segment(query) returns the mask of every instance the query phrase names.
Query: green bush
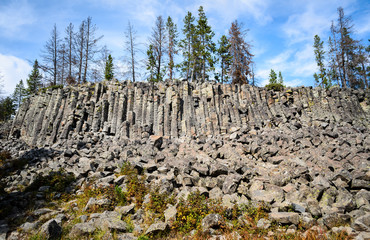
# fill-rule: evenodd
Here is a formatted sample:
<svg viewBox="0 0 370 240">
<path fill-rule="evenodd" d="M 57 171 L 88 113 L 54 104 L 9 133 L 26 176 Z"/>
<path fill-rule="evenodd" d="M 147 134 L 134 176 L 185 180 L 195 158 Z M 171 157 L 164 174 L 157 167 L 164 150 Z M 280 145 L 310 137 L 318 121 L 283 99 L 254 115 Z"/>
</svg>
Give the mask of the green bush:
<svg viewBox="0 0 370 240">
<path fill-rule="evenodd" d="M 279 91 L 284 91 L 282 90 L 286 87 L 283 84 L 279 83 L 272 83 L 268 84 L 264 87 L 268 90 Z"/>
</svg>

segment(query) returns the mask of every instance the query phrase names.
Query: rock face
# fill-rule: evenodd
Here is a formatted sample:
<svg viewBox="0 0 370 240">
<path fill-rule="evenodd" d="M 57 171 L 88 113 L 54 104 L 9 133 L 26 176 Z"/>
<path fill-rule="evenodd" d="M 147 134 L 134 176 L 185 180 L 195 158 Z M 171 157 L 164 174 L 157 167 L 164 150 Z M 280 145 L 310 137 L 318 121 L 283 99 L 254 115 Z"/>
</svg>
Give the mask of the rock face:
<svg viewBox="0 0 370 240">
<path fill-rule="evenodd" d="M 21 106 L 14 120 L 11 132 L 12 136 L 19 136 L 29 144 L 37 146 L 51 145 L 56 142 L 69 139 L 73 133 L 102 132 L 116 137 L 116 139 L 132 138 L 140 139 L 149 135 L 164 136 L 175 138 L 183 136 L 216 136 L 221 134 L 232 133 L 236 130 L 279 126 L 284 123 L 289 122 L 292 128 L 298 129 L 305 125 L 321 126 L 333 122 L 357 123 L 361 125 L 368 124 L 369 114 L 366 103 L 369 98 L 369 91 L 333 88 L 329 90 L 306 88 L 299 88 L 289 89 L 283 92 L 273 92 L 260 88 L 247 85 L 226 85 L 211 83 L 190 83 L 186 81 L 170 83 L 165 82 L 152 85 L 148 83 L 138 82 L 107 82 L 47 91 L 33 96 Z M 327 135 L 333 137 L 339 133 L 327 131 Z M 230 139 L 240 138 L 238 134 L 231 134 Z"/>
<path fill-rule="evenodd" d="M 18 227 L 25 232 L 39 228 L 46 219 L 52 219 L 57 213 L 64 217 L 46 223 L 42 230 L 52 236 L 54 227 L 75 221 L 63 208 L 45 211 L 45 195 L 53 189 L 53 196 L 58 199 L 56 186 L 41 186 L 36 189 L 32 188 L 38 176 L 53 177 L 50 173 L 62 170 L 63 174 L 74 176 L 74 180 L 62 191 L 77 196 L 82 193 L 83 187 L 92 184 L 98 188 L 113 186 L 127 192 L 128 176 L 118 176 L 121 167 L 128 162 L 141 174 L 146 174 L 145 184 L 152 187 L 157 186 L 159 194 L 174 195 L 176 201 L 196 191 L 201 195 L 211 199 L 218 199 L 227 210 L 233 211 L 234 204 L 253 204 L 262 203 L 268 206 L 269 215 L 257 222 L 257 227 L 267 229 L 275 223 L 289 226 L 289 231 L 294 232 L 300 226 L 307 230 L 316 225 L 327 230 L 338 231 L 340 225 L 347 225 L 346 230 L 353 236 L 365 236 L 369 230 L 370 192 L 370 137 L 369 133 L 370 113 L 370 91 L 333 88 L 329 90 L 306 88 L 289 89 L 282 92 L 274 92 L 252 86 L 224 85 L 209 83 L 167 82 L 151 85 L 147 83 L 110 83 L 105 82 L 44 92 L 31 97 L 20 108 L 13 122 L 8 140 L 0 139 L 0 150 L 8 151 L 18 162 L 6 159 L 0 162 L 0 186 L 6 194 L 0 194 L 0 208 L 11 211 L 0 223 L 0 227 L 8 239 L 20 238 L 19 233 L 11 223 L 21 216 L 27 217 L 24 224 Z M 79 238 L 98 233 L 101 229 L 119 234 L 125 239 L 132 239 L 131 232 L 150 235 L 164 234 L 178 217 L 177 201 L 167 205 L 162 219 L 148 225 L 143 221 L 145 208 L 133 204 L 125 206 L 111 206 L 111 198 L 90 196 L 87 203 L 80 207 L 84 214 L 70 229 L 69 237 Z M 211 233 L 216 232 L 229 224 L 221 215 L 211 213 L 202 220 L 203 228 Z M 35 201 L 35 211 L 29 216 L 26 203 Z M 96 208 L 111 210 L 102 213 L 93 213 Z M 70 208 L 74 211 L 80 208 L 72 201 Z M 20 187 L 29 189 L 33 194 L 23 193 Z M 144 205 L 150 201 L 147 194 L 143 199 Z M 248 221 L 240 215 L 238 221 Z M 132 222 L 127 223 L 122 220 L 129 218 Z"/>
</svg>

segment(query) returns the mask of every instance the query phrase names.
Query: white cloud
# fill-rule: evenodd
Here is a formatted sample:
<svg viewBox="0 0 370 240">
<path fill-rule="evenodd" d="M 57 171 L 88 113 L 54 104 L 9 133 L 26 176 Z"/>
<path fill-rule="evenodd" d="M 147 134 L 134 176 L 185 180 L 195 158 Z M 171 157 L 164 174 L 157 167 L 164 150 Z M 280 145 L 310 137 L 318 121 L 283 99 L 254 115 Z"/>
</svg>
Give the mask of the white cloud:
<svg viewBox="0 0 370 240">
<path fill-rule="evenodd" d="M 310 78 L 317 69 L 316 63 L 314 59 L 313 47 L 309 44 L 305 44 L 300 50 L 292 51 L 294 50 L 287 50 L 274 57 L 267 60 L 257 72 L 256 77 L 262 80 L 260 85 L 263 86 L 267 84 L 269 75 L 272 68 L 277 72 L 281 71 L 284 79 L 285 79 L 284 83 L 288 86 L 294 86 L 301 85 L 304 81 L 300 78 Z"/>
<path fill-rule="evenodd" d="M 243 18 L 250 16 L 260 25 L 264 25 L 272 21 L 272 17 L 267 11 L 271 1 L 249 0 L 207 0 L 199 2 L 198 5 L 203 5 L 206 11 L 214 11 L 217 17 L 221 23 L 225 24 L 225 23 L 229 25 L 231 22 L 240 17 L 243 16 Z"/>
<path fill-rule="evenodd" d="M 0 54 L 0 72 L 3 76 L 4 94 L 4 95 L 8 95 L 12 94 L 17 83 L 23 78 L 24 84 L 32 68 L 28 62 L 22 59 L 18 58 L 14 56 L 11 56 Z"/>
<path fill-rule="evenodd" d="M 16 0 L 11 2 L 7 5 L 0 5 L 0 28 L 5 36 L 11 36 L 13 37 L 17 35 L 24 26 L 33 24 L 36 20 L 34 15 L 33 10 L 28 3 L 24 0 Z"/>
</svg>

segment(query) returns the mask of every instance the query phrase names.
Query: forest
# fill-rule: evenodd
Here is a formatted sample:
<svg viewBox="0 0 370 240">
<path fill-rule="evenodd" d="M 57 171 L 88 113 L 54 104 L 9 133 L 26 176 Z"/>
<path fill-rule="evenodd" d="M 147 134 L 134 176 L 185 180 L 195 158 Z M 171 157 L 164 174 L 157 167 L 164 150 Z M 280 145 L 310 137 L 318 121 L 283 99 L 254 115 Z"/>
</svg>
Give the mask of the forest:
<svg viewBox="0 0 370 240">
<path fill-rule="evenodd" d="M 162 15 L 156 18 L 144 49 L 142 49 L 142 44 L 137 41 L 138 37 L 133 24 L 128 21 L 124 37 L 124 45 L 126 70 L 124 74 L 127 78 L 122 80 L 155 82 L 167 80 L 185 79 L 189 81 L 216 81 L 222 83 L 256 85 L 254 67 L 252 45 L 247 39 L 248 30 L 238 19 L 232 22 L 227 35 L 222 35 L 219 40 L 214 39 L 215 34 L 210 25 L 202 6 L 200 6 L 197 15 L 187 12 L 180 30 L 169 15 L 166 20 Z M 114 61 L 108 48 L 99 44 L 103 36 L 97 36 L 97 26 L 93 23 L 92 18 L 88 16 L 77 28 L 71 23 L 66 27 L 63 36 L 55 24 L 40 54 L 41 62 L 34 60 L 32 70 L 25 82 L 21 81 L 17 84 L 13 96 L 1 99 L 0 109 L 2 113 L 2 120 L 9 118 L 25 97 L 38 92 L 41 88 L 50 87 L 56 88 L 64 86 L 105 80 L 113 80 L 118 70 L 114 65 Z M 369 62 L 370 48 L 370 38 L 366 46 L 363 42 L 354 38 L 354 26 L 351 17 L 344 14 L 343 8 L 337 8 L 338 18 L 331 23 L 330 36 L 326 43 L 319 36 L 315 34 L 313 47 L 318 71 L 313 75 L 316 85 L 325 88 L 336 86 L 345 88 L 368 89 L 370 80 L 370 66 Z M 267 89 L 281 90 L 284 86 L 282 73 L 271 69 Z M 145 68 L 145 76 L 139 74 Z"/>
</svg>

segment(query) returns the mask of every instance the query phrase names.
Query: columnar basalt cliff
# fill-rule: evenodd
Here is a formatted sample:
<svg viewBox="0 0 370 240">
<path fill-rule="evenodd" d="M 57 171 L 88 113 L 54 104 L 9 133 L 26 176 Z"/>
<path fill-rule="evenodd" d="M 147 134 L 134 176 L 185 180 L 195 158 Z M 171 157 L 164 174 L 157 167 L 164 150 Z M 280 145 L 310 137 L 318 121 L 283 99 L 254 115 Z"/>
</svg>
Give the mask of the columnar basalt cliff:
<svg viewBox="0 0 370 240">
<path fill-rule="evenodd" d="M 156 83 L 107 82 L 43 91 L 25 100 L 15 117 L 9 134 L 7 125 L 0 125 L 0 239 L 220 239 L 370 239 L 370 94 L 369 90 L 304 88 L 289 88 L 279 93 L 256 87 L 180 81 Z"/>
<path fill-rule="evenodd" d="M 118 138 L 127 137 L 133 139 L 138 139 L 151 135 L 167 136 L 172 138 L 208 135 L 214 136 L 227 133 L 239 128 L 249 128 L 276 127 L 285 123 L 303 124 L 308 126 L 320 124 L 324 121 L 331 122 L 344 122 L 367 126 L 369 122 L 369 110 L 366 102 L 369 97 L 369 91 L 333 88 L 329 90 L 308 88 L 291 88 L 281 92 L 275 92 L 260 88 L 247 85 L 227 85 L 207 83 L 191 83 L 185 82 L 163 83 L 154 84 L 139 82 L 106 82 L 54 90 L 50 89 L 40 93 L 26 100 L 19 110 L 14 120 L 11 135 L 20 135 L 29 145 L 49 145 L 61 140 L 69 138 L 73 133 L 96 132 L 103 132 Z"/>
</svg>

